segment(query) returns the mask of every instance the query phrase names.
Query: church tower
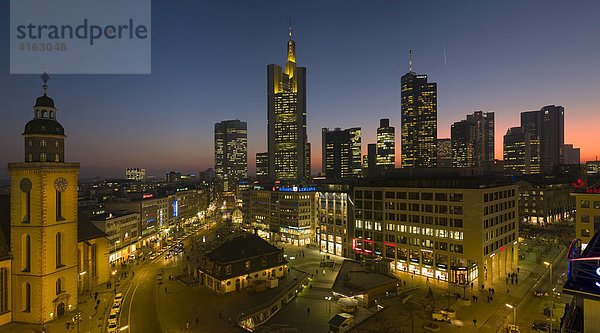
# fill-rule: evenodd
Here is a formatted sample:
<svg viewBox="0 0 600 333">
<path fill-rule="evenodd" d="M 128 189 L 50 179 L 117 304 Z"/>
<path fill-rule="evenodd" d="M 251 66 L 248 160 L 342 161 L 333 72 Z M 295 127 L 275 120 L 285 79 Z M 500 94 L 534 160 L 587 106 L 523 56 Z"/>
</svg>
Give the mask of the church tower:
<svg viewBox="0 0 600 333">
<path fill-rule="evenodd" d="M 7 164 L 11 180 L 11 230 L 11 251 L 14 257 L 12 263 L 13 321 L 37 324 L 48 322 L 76 309 L 77 305 L 78 270 L 77 265 L 77 199 L 79 163 L 64 163 L 64 149 L 65 137 L 63 127 L 57 120 L 57 110 L 52 99 L 46 93 L 49 76 L 45 72 L 42 76 L 44 93 L 42 97 L 37 98 L 34 107 L 34 118 L 26 124 L 23 134 L 25 146 L 25 162 Z"/>
</svg>

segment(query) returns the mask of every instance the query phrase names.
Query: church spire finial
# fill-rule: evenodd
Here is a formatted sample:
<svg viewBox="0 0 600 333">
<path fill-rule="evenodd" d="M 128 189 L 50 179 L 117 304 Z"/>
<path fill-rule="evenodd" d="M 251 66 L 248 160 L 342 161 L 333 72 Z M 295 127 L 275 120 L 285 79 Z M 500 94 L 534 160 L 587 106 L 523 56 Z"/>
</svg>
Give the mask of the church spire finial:
<svg viewBox="0 0 600 333">
<path fill-rule="evenodd" d="M 51 78 L 50 77 L 47 72 L 47 68 L 44 68 L 44 71 L 42 75 L 40 76 L 44 83 L 43 86 L 44 91 L 44 95 L 46 95 L 46 91 L 48 87 L 47 85 L 47 81 Z"/>
<path fill-rule="evenodd" d="M 412 51 L 413 50 L 409 49 L 409 72 L 412 72 Z"/>
<path fill-rule="evenodd" d="M 292 40 L 292 30 L 291 15 L 289 18 L 289 40 Z"/>
</svg>

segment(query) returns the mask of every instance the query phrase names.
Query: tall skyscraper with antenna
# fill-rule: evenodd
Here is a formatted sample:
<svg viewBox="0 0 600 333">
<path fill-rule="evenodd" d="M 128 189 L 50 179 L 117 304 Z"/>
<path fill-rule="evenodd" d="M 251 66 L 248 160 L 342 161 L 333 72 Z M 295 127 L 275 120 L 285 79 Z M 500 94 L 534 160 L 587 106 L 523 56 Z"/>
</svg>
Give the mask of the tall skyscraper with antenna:
<svg viewBox="0 0 600 333">
<path fill-rule="evenodd" d="M 289 31 L 289 40 L 287 44 L 287 60 L 284 71 L 280 66 L 273 64 L 267 65 L 267 89 L 269 176 L 272 181 L 279 181 L 291 183 L 300 183 L 310 179 L 310 145 L 308 141 L 306 130 L 306 67 L 297 67 L 295 55 L 295 43 L 292 38 L 291 20 L 290 22 Z"/>
<path fill-rule="evenodd" d="M 402 167 L 411 168 L 436 167 L 437 159 L 437 84 L 432 82 L 428 82 L 427 75 L 418 75 L 412 71 L 412 50 L 409 53 L 409 72 L 402 76 L 401 81 L 401 120 L 402 124 L 401 133 L 401 159 Z"/>
</svg>

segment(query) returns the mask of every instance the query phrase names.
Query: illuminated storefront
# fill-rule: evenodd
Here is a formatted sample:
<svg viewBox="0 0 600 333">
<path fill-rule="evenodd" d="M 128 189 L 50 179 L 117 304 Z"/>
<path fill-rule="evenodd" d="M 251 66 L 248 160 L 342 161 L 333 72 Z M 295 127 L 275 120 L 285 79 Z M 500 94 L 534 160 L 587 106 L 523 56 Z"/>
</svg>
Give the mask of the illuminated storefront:
<svg viewBox="0 0 600 333">
<path fill-rule="evenodd" d="M 293 245 L 302 246 L 310 244 L 311 232 L 310 227 L 297 227 L 289 226 L 287 227 L 280 227 L 280 234 L 282 242 L 288 243 Z"/>
</svg>

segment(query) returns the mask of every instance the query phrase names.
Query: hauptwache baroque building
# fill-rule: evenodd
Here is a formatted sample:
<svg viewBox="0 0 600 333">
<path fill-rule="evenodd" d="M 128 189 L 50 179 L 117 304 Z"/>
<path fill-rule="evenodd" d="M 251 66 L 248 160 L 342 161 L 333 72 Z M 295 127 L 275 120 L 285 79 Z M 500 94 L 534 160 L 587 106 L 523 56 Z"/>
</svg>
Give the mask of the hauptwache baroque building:
<svg viewBox="0 0 600 333">
<path fill-rule="evenodd" d="M 79 163 L 65 163 L 64 146 L 66 137 L 62 126 L 56 119 L 57 110 L 52 99 L 46 93 L 48 76 L 44 73 L 44 95 L 38 98 L 34 106 L 34 118 L 26 124 L 23 134 L 25 146 L 24 162 L 8 163 L 10 178 L 10 208 L 0 214 L 2 228 L 10 228 L 10 252 L 8 257 L 3 256 L 2 245 L 7 242 L 0 242 L 0 325 L 15 322 L 42 325 L 77 309 L 78 299 L 78 283 L 81 290 L 105 282 L 108 278 L 108 248 L 106 236 L 95 227 L 84 226 L 78 230 L 78 183 Z M 82 236 L 85 240 L 77 244 Z"/>
<path fill-rule="evenodd" d="M 355 209 L 354 232 L 351 247 L 357 259 L 364 257 L 379 257 L 389 259 L 390 269 L 402 272 L 408 272 L 454 283 L 485 285 L 517 269 L 518 257 L 518 187 L 498 179 L 464 178 L 425 178 L 387 179 L 380 184 L 373 182 L 364 186 L 356 186 L 353 191 Z"/>
</svg>

